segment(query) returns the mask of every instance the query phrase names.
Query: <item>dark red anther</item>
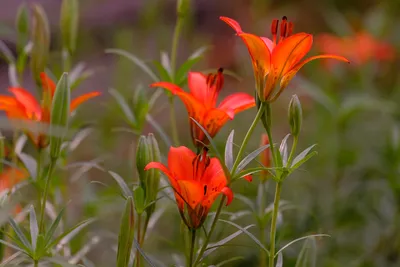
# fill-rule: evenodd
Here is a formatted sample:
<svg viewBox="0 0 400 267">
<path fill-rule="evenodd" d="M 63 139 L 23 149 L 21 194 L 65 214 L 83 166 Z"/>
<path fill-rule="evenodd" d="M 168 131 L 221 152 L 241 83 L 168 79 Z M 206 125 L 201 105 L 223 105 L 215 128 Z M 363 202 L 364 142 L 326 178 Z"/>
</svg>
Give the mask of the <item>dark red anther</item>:
<svg viewBox="0 0 400 267">
<path fill-rule="evenodd" d="M 282 19 L 282 22 L 280 26 L 280 40 L 283 40 L 286 36 L 287 38 L 288 29 L 288 25 L 287 18 L 285 15 Z"/>
<path fill-rule="evenodd" d="M 271 28 L 271 32 L 273 36 L 276 36 L 278 31 L 279 21 L 280 20 L 275 19 L 272 21 Z"/>
</svg>

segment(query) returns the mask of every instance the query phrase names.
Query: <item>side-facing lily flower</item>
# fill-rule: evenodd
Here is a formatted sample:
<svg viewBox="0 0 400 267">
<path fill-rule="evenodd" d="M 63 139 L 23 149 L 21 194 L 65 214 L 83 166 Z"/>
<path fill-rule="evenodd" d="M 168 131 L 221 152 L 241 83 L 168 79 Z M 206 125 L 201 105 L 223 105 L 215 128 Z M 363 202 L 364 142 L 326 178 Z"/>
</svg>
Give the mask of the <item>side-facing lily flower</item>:
<svg viewBox="0 0 400 267">
<path fill-rule="evenodd" d="M 304 60 L 301 59 L 310 51 L 313 41 L 313 35 L 306 33 L 298 33 L 292 35 L 293 29 L 293 22 L 288 22 L 285 16 L 280 24 L 279 41 L 278 36 L 279 20 L 274 19 L 271 26 L 272 40 L 268 38 L 248 33 L 242 31 L 240 24 L 236 21 L 227 17 L 219 17 L 235 30 L 237 35 L 241 37 L 247 47 L 252 60 L 256 82 L 257 93 L 261 101 L 266 102 L 271 102 L 276 100 L 291 80 L 302 67 L 307 63 L 315 59 L 324 58 L 330 58 L 340 60 L 346 62 L 350 62 L 342 56 L 327 54 L 314 56 Z"/>
<path fill-rule="evenodd" d="M 50 123 L 50 116 L 52 101 L 56 87 L 56 84 L 44 73 L 40 74 L 43 92 L 41 101 L 40 102 L 28 91 L 23 88 L 17 87 L 13 87 L 8 89 L 14 96 L 0 95 L 0 110 L 5 111 L 8 118 L 11 119 L 17 119 L 35 121 L 45 123 Z M 71 101 L 70 106 L 70 112 L 73 112 L 79 105 L 92 98 L 100 95 L 100 92 L 91 92 L 80 96 Z M 36 135 L 32 133 L 28 132 L 28 135 L 37 147 L 46 147 L 47 145 L 46 136 L 42 134 Z"/>
<path fill-rule="evenodd" d="M 208 132 L 211 137 L 214 137 L 226 122 L 234 118 L 235 114 L 255 106 L 255 102 L 253 97 L 245 93 L 236 93 L 227 97 L 217 106 L 217 99 L 224 83 L 223 71 L 221 67 L 216 74 L 205 75 L 199 72 L 189 72 L 188 77 L 188 85 L 191 93 L 186 92 L 175 84 L 167 82 L 157 82 L 150 85 L 152 87 L 161 87 L 167 89 L 173 94 L 178 96 L 186 106 L 189 116 L 195 120 Z M 189 122 L 190 124 L 191 136 L 195 146 L 200 147 L 208 144 L 208 141 L 203 131 L 199 128 L 195 122 L 190 119 Z"/>
<path fill-rule="evenodd" d="M 201 154 L 197 155 L 188 148 L 182 146 L 180 147 L 171 147 L 168 154 L 168 167 L 158 162 L 151 162 L 144 168 L 147 170 L 154 168 L 161 170 L 167 176 L 174 191 L 177 205 L 183 221 L 191 229 L 195 229 L 200 228 L 207 216 L 209 210 L 219 194 L 224 194 L 227 198 L 226 206 L 233 200 L 233 194 L 231 190 L 227 185 L 227 179 L 220 163 L 217 158 L 209 158 L 205 148 Z"/>
</svg>

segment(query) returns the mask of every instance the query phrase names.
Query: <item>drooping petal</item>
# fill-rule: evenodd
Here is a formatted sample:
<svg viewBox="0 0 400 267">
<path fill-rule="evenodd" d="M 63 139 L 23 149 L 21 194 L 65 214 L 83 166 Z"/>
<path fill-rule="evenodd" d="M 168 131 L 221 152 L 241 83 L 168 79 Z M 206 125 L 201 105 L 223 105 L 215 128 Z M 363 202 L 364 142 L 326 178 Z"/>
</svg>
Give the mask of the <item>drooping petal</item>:
<svg viewBox="0 0 400 267">
<path fill-rule="evenodd" d="M 181 196 L 185 202 L 187 204 L 193 209 L 195 209 L 198 204 L 202 202 L 203 196 L 203 192 L 204 190 L 200 183 L 196 181 L 192 180 L 179 180 L 177 181 L 180 187 L 181 191 L 180 190 Z"/>
<path fill-rule="evenodd" d="M 40 73 L 40 77 L 42 85 L 44 91 L 50 93 L 51 99 L 53 96 L 56 88 L 56 84 L 50 79 L 45 72 L 41 72 L 43 73 Z"/>
<path fill-rule="evenodd" d="M 207 83 L 206 81 L 207 77 L 203 74 L 199 72 L 189 72 L 188 75 L 188 86 L 190 90 L 190 93 L 199 101 L 204 104 L 208 102 L 208 98 Z"/>
<path fill-rule="evenodd" d="M 233 199 L 233 194 L 232 190 L 228 187 L 224 187 L 221 191 L 227 198 L 226 206 L 228 206 L 231 202 Z"/>
<path fill-rule="evenodd" d="M 174 177 L 178 180 L 182 180 L 193 179 L 193 166 L 192 162 L 196 156 L 195 153 L 188 148 L 183 146 L 178 147 L 171 147 L 168 154 L 168 166 L 170 171 Z"/>
<path fill-rule="evenodd" d="M 350 63 L 350 61 L 344 57 L 335 55 L 324 54 L 326 55 L 319 55 L 311 57 L 295 65 L 287 74 L 282 77 L 281 84 L 280 83 L 281 90 L 283 90 L 293 78 L 300 69 L 307 63 L 313 60 L 318 59 L 326 58 L 329 59 L 334 59 Z"/>
<path fill-rule="evenodd" d="M 255 106 L 255 101 L 254 97 L 249 95 L 250 94 L 242 93 L 237 93 L 230 95 L 223 100 L 219 105 L 218 108 L 227 112 L 232 109 L 235 115 L 236 114 L 241 111 L 248 109 Z"/>
<path fill-rule="evenodd" d="M 100 95 L 102 93 L 94 91 L 96 92 L 92 92 L 85 94 L 84 94 L 72 100 L 70 106 L 70 112 L 73 112 L 78 106 L 92 98 L 93 98 Z"/>
<path fill-rule="evenodd" d="M 252 62 L 255 74 L 260 80 L 260 77 L 263 78 L 269 73 L 271 64 L 271 54 L 269 49 L 264 41 L 258 36 L 252 34 L 246 33 L 241 33 L 237 36 L 241 37 L 247 47 L 252 60 Z"/>
<path fill-rule="evenodd" d="M 8 90 L 13 93 L 18 102 L 24 106 L 26 114 L 29 118 L 34 119 L 40 120 L 41 118 L 41 107 L 40 105 L 33 95 L 29 92 L 22 88 L 13 87 Z"/>
<path fill-rule="evenodd" d="M 313 38 L 311 34 L 303 33 L 299 33 L 288 37 L 278 44 L 274 49 L 272 53 L 272 63 L 275 73 L 278 78 L 283 76 L 289 71 L 308 53 L 312 46 Z"/>
<path fill-rule="evenodd" d="M 222 16 L 219 17 L 219 18 L 226 23 L 235 30 L 238 34 L 243 32 L 239 23 L 236 21 L 230 18 Z"/>
</svg>

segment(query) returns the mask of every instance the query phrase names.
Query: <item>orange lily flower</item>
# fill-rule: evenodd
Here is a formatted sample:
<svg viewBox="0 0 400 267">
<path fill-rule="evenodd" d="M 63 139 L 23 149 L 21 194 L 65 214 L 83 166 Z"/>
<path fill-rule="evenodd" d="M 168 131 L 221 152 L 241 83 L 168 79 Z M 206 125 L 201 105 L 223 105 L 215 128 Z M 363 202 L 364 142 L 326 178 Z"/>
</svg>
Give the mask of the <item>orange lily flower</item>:
<svg viewBox="0 0 400 267">
<path fill-rule="evenodd" d="M 271 167 L 271 152 L 269 148 L 266 148 L 260 155 L 260 161 L 264 167 L 268 168 Z M 268 145 L 270 144 L 269 139 L 267 134 L 262 134 L 261 138 L 261 142 L 260 147 L 263 146 Z M 266 170 L 261 172 L 260 177 L 261 181 L 265 182 L 270 174 L 270 173 Z"/>
<path fill-rule="evenodd" d="M 277 37 L 279 24 L 279 20 L 274 19 L 271 26 L 272 40 L 268 38 L 248 33 L 242 31 L 240 24 L 236 21 L 227 17 L 219 17 L 235 30 L 237 35 L 241 37 L 247 47 L 252 60 L 253 67 L 255 75 L 258 95 L 261 101 L 267 102 L 271 102 L 277 99 L 282 92 L 300 69 L 307 63 L 315 59 L 324 58 L 330 58 L 340 60 L 345 62 L 349 62 L 345 57 L 330 54 L 318 55 L 302 60 L 305 55 L 310 51 L 313 41 L 313 35 L 306 33 L 298 33 L 292 35 L 293 29 L 293 23 L 287 21 L 287 17 L 283 17 L 280 27 L 280 33 L 279 42 Z"/>
<path fill-rule="evenodd" d="M 14 95 L 12 96 L 0 95 L 0 109 L 6 112 L 8 118 L 13 119 L 29 120 L 46 123 L 50 123 L 50 116 L 52 100 L 56 89 L 56 84 L 44 73 L 40 74 L 43 91 L 42 100 L 40 104 L 33 95 L 25 89 L 18 87 L 13 87 L 8 90 Z M 93 97 L 100 95 L 100 92 L 91 92 L 80 96 L 71 101 L 70 106 L 70 112 L 73 112 L 79 105 Z M 47 143 L 45 135 L 39 133 L 39 136 L 35 136 L 31 133 L 27 133 L 37 147 L 46 147 Z"/>
<path fill-rule="evenodd" d="M 329 34 L 322 34 L 316 37 L 316 45 L 319 50 L 325 53 L 341 53 L 350 59 L 357 66 L 362 65 L 372 60 L 380 61 L 384 61 L 393 59 L 395 55 L 395 49 L 390 43 L 378 40 L 368 32 L 359 32 L 352 36 L 339 37 Z"/>
<path fill-rule="evenodd" d="M 173 94 L 178 96 L 186 106 L 189 116 L 195 120 L 208 132 L 211 137 L 214 137 L 226 122 L 233 119 L 235 114 L 255 106 L 255 102 L 254 97 L 244 93 L 236 93 L 227 97 L 217 106 L 216 104 L 219 93 L 223 87 L 224 79 L 221 67 L 216 74 L 205 75 L 199 72 L 189 72 L 188 77 L 188 85 L 191 93 L 186 92 L 176 85 L 168 82 L 157 82 L 150 85 L 152 87 L 161 87 L 167 89 Z M 197 125 L 194 121 L 189 120 L 192 140 L 195 145 L 200 147 L 209 143 L 203 131 Z"/>
<path fill-rule="evenodd" d="M 227 179 L 220 163 L 217 158 L 208 158 L 206 148 L 201 154 L 197 155 L 192 151 L 186 147 L 171 147 L 168 156 L 168 167 L 158 162 L 151 162 L 144 169 L 147 170 L 154 168 L 161 170 L 167 176 L 174 191 L 178 208 L 182 218 L 186 225 L 191 229 L 195 229 L 200 228 L 207 216 L 209 210 L 219 194 L 222 193 L 227 196 L 227 201 L 226 205 L 229 205 L 233 198 L 233 194 L 231 190 L 227 185 Z M 185 214 L 185 209 L 187 212 L 187 217 Z"/>
<path fill-rule="evenodd" d="M 0 175 L 0 193 L 4 191 L 4 190 L 8 190 L 10 189 L 20 182 L 27 179 L 29 177 L 29 173 L 25 170 L 23 170 L 16 168 L 8 167 L 10 168 L 5 169 Z"/>
</svg>

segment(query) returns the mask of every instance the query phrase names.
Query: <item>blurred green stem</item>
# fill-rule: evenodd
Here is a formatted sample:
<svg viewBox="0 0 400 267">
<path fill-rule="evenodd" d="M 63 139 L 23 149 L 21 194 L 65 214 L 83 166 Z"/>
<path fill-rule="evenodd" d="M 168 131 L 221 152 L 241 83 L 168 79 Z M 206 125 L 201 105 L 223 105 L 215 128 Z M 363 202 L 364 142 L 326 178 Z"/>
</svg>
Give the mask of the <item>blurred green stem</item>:
<svg viewBox="0 0 400 267">
<path fill-rule="evenodd" d="M 287 163 L 287 167 L 290 168 L 291 164 L 292 161 L 295 153 L 298 141 L 298 136 L 294 136 L 293 140 L 293 144 L 291 150 Z"/>
<path fill-rule="evenodd" d="M 191 242 L 190 249 L 189 262 L 189 266 L 187 267 L 192 267 L 193 265 L 193 261 L 195 248 L 196 236 L 196 229 L 190 229 L 191 235 Z"/>
<path fill-rule="evenodd" d="M 264 103 L 261 103 L 261 104 L 255 117 L 244 138 L 236 158 L 232 168 L 231 174 L 229 175 L 234 175 L 236 171 L 239 164 L 240 160 L 241 157 L 244 152 L 246 146 L 249 141 L 252 134 L 256 127 L 264 112 L 264 107 L 265 109 Z M 220 214 L 224 203 L 226 198 L 224 194 L 221 199 L 220 203 L 218 207 L 213 221 L 211 225 L 210 231 L 206 237 L 205 241 L 202 246 L 194 264 L 195 267 L 198 264 L 201 259 L 210 240 L 210 238 L 214 230 Z"/>
<path fill-rule="evenodd" d="M 175 114 L 174 97 L 175 96 L 171 96 L 169 97 L 170 109 L 170 114 L 171 132 L 173 140 L 174 145 L 177 146 L 179 145 L 179 138 L 178 134 L 176 118 Z"/>
<path fill-rule="evenodd" d="M 173 79 L 175 79 L 175 75 L 177 56 L 179 40 L 180 33 L 183 25 L 183 21 L 184 21 L 182 16 L 178 14 L 173 36 L 171 52 L 171 72 L 173 75 L 174 76 Z"/>
<path fill-rule="evenodd" d="M 52 158 L 50 162 L 50 163 L 46 179 L 45 184 L 44 192 L 42 200 L 42 202 L 40 210 L 40 218 L 39 229 L 39 233 L 42 234 L 44 233 L 44 218 L 46 202 L 47 200 L 50 183 L 52 176 L 56 163 L 57 159 Z"/>
<path fill-rule="evenodd" d="M 274 206 L 272 218 L 270 236 L 270 240 L 269 263 L 269 267 L 274 267 L 275 247 L 276 231 L 276 227 L 278 214 L 279 204 L 282 186 L 282 182 L 280 181 L 276 183 L 275 195 L 274 200 Z"/>
<path fill-rule="evenodd" d="M 63 62 L 62 60 L 63 66 L 63 71 L 65 72 L 69 72 L 69 71 L 71 67 L 71 57 L 69 52 L 68 49 L 64 48 L 62 52 L 62 56 Z"/>
<path fill-rule="evenodd" d="M 142 215 L 140 214 L 138 215 L 137 228 L 137 241 L 138 239 L 140 243 L 141 237 L 141 225 Z M 136 263 L 135 266 L 138 267 L 140 266 L 140 253 L 138 249 L 137 248 L 136 253 L 135 259 Z"/>
</svg>

